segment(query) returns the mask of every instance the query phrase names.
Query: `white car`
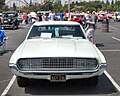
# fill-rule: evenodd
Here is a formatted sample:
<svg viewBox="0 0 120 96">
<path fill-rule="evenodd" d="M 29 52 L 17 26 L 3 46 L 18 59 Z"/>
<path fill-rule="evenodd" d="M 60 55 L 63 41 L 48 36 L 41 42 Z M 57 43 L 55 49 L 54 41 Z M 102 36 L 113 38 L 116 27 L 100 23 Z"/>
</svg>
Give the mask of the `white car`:
<svg viewBox="0 0 120 96">
<path fill-rule="evenodd" d="M 96 46 L 95 46 L 88 40 L 84 31 L 82 27 L 79 23 L 71 21 L 47 21 L 43 22 L 37 22 L 32 25 L 25 40 L 23 42 L 16 50 L 13 54 L 9 62 L 9 66 L 13 74 L 17 75 L 17 82 L 20 87 L 24 87 L 28 84 L 28 80 L 31 79 L 46 79 L 51 81 L 52 82 L 62 82 L 71 79 L 82 79 L 87 78 L 87 83 L 95 86 L 98 82 L 98 77 L 102 74 L 106 67 L 107 66 L 106 61 L 103 55 Z"/>
</svg>

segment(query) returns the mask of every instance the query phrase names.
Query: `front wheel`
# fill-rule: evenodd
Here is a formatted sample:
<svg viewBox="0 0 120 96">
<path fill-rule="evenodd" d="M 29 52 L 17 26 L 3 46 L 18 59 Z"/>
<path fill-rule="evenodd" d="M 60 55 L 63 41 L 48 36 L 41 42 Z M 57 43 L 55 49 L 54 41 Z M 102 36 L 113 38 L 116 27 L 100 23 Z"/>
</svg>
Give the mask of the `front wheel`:
<svg viewBox="0 0 120 96">
<path fill-rule="evenodd" d="M 14 31 L 15 28 L 15 24 L 13 23 L 11 27 Z"/>
<path fill-rule="evenodd" d="M 16 29 L 20 28 L 18 26 L 20 25 L 16 25 Z"/>
<path fill-rule="evenodd" d="M 30 79 L 26 78 L 17 76 L 17 82 L 20 88 L 21 87 L 26 87 L 28 84 L 28 80 Z"/>
</svg>

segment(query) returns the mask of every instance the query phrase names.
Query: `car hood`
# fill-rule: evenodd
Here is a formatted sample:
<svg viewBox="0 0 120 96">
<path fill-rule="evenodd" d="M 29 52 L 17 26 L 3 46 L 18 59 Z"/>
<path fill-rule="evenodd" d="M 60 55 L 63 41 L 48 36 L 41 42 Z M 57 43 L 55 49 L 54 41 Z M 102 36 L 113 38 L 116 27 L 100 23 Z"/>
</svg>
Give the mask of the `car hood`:
<svg viewBox="0 0 120 96">
<path fill-rule="evenodd" d="M 26 40 L 28 41 L 24 42 L 26 44 L 23 44 L 24 47 L 21 52 L 21 57 L 19 58 L 24 58 L 39 57 L 83 57 L 81 58 L 87 57 L 91 57 L 89 58 L 93 57 L 93 58 L 99 55 L 96 55 L 97 52 L 94 47 L 88 40 L 80 39 L 76 40 L 72 39 L 38 39 L 34 40 L 30 39 L 32 40 Z"/>
</svg>

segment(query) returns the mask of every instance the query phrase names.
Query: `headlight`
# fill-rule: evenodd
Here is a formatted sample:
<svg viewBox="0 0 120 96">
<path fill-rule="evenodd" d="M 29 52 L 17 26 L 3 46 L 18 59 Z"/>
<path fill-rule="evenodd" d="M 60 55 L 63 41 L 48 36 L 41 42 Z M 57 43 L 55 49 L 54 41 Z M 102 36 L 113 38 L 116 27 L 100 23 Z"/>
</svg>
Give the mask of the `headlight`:
<svg viewBox="0 0 120 96">
<path fill-rule="evenodd" d="M 8 19 L 9 23 L 11 20 L 12 19 Z"/>
</svg>

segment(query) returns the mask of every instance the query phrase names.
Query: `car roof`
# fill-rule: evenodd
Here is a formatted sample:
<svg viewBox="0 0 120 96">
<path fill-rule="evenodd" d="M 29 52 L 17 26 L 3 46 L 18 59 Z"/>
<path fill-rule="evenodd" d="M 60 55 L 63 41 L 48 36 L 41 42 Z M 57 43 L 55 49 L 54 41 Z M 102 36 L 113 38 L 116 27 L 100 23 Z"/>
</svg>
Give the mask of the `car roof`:
<svg viewBox="0 0 120 96">
<path fill-rule="evenodd" d="M 2 13 L 0 13 L 0 16 L 2 16 Z"/>
<path fill-rule="evenodd" d="M 18 13 L 15 11 L 4 11 L 6 12 L 2 12 L 5 13 Z"/>
<path fill-rule="evenodd" d="M 41 22 L 37 22 L 32 25 L 38 26 L 41 25 L 81 25 L 77 22 L 71 21 L 43 21 Z"/>
</svg>

